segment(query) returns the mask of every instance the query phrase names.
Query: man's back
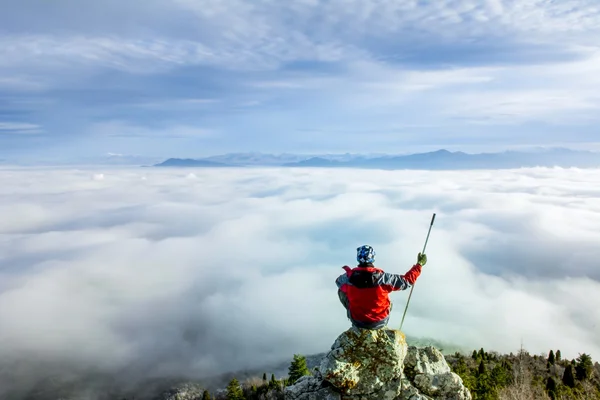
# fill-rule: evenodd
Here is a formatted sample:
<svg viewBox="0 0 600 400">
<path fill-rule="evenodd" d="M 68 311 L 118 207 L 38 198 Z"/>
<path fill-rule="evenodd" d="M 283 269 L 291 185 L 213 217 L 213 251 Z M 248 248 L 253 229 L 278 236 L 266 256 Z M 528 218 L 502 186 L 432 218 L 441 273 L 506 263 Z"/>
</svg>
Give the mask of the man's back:
<svg viewBox="0 0 600 400">
<path fill-rule="evenodd" d="M 346 273 L 336 279 L 340 299 L 348 311 L 348 316 L 356 327 L 371 329 L 376 329 L 387 325 L 391 308 L 391 303 L 388 294 L 393 291 L 405 290 L 415 283 L 421 272 L 422 264 L 417 263 L 404 275 L 388 273 L 374 266 L 375 251 L 369 246 L 362 246 L 357 249 L 357 258 L 359 265 L 351 270 L 348 266 L 344 266 Z M 418 260 L 424 264 L 426 260 L 425 255 L 419 255 Z"/>
</svg>

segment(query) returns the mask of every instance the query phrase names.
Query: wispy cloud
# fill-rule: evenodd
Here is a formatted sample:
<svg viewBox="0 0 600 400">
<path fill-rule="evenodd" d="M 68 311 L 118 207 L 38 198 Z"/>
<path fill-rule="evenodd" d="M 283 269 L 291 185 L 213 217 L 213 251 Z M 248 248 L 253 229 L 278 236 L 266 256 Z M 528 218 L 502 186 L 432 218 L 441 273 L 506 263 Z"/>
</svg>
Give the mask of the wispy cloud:
<svg viewBox="0 0 600 400">
<path fill-rule="evenodd" d="M 138 103 L 132 103 L 131 107 L 146 109 L 153 110 L 151 109 L 160 110 L 184 110 L 188 111 L 193 110 L 200 110 L 220 102 L 220 99 L 198 98 L 170 98 L 158 99 L 150 101 L 142 101 Z"/>
<path fill-rule="evenodd" d="M 82 30 L 73 35 L 58 34 L 58 31 L 35 35 L 20 33 L 0 37 L 2 53 L 0 66 L 21 65 L 34 61 L 50 66 L 72 63 L 122 69 L 129 71 L 148 72 L 181 65 L 217 65 L 223 68 L 275 68 L 283 63 L 303 60 L 320 61 L 345 61 L 377 57 L 393 57 L 394 47 L 401 53 L 403 48 L 415 50 L 402 34 L 409 31 L 424 42 L 418 44 L 422 51 L 441 44 L 440 40 L 448 40 L 448 51 L 455 46 L 478 45 L 472 42 L 476 37 L 489 38 L 489 53 L 493 54 L 497 41 L 508 33 L 516 46 L 546 42 L 543 35 L 573 35 L 598 30 L 599 14 L 592 1 L 568 1 L 560 4 L 543 2 L 525 3 L 490 1 L 475 5 L 467 2 L 449 1 L 427 4 L 403 3 L 387 0 L 374 5 L 365 5 L 357 1 L 308 2 L 291 4 L 268 1 L 248 2 L 239 0 L 198 2 L 189 0 L 179 0 L 174 3 L 195 13 L 198 22 L 203 30 L 186 38 L 171 31 L 157 29 L 155 37 L 144 39 L 114 35 L 107 23 L 104 34 Z M 561 40 L 553 51 L 568 51 L 569 41 Z M 172 12 L 167 2 L 157 2 L 168 14 Z M 373 44 L 370 40 L 378 40 L 382 46 Z M 525 35 L 537 35 L 528 40 Z M 442 61 L 445 52 L 438 55 Z M 314 20 L 320 15 L 322 20 Z"/>
<path fill-rule="evenodd" d="M 28 123 L 8 122 L 4 122 L 0 121 L 0 134 L 37 134 L 43 131 L 39 125 L 32 124 Z"/>
<path fill-rule="evenodd" d="M 42 66 L 48 68 L 72 68 L 81 67 L 112 68 L 132 72 L 144 73 L 157 72 L 169 67 L 185 64 L 203 63 L 208 64 L 214 62 L 215 56 L 200 43 L 188 41 L 171 42 L 158 39 L 140 40 L 110 37 L 87 37 L 27 36 L 10 36 L 1 38 L 2 57 L 0 63 L 0 67 L 22 67 L 34 62 L 38 68 Z M 222 56 L 222 60 L 226 61 L 226 56 Z"/>
<path fill-rule="evenodd" d="M 519 2 L 495 0 L 477 2 L 448 0 L 431 3 L 421 3 L 414 1 L 400 2 L 385 0 L 370 4 L 355 0 L 348 1 L 336 0 L 327 2 L 313 1 L 303 1 L 291 3 L 283 3 L 271 0 L 258 1 L 250 3 L 242 0 L 232 0 L 226 3 L 215 0 L 199 3 L 193 0 L 179 0 L 175 3 L 194 11 L 210 28 L 228 28 L 215 30 L 215 37 L 235 40 L 243 38 L 263 38 L 274 33 L 291 36 L 300 31 L 309 36 L 313 35 L 330 39 L 336 37 L 346 39 L 353 37 L 377 36 L 411 30 L 421 33 L 429 33 L 442 38 L 463 38 L 470 39 L 474 36 L 486 35 L 527 34 L 553 34 L 568 32 L 576 33 L 588 30 L 597 30 L 600 14 L 593 0 L 569 0 L 558 3 L 541 1 Z M 307 31 L 305 26 L 313 26 L 315 30 Z"/>
<path fill-rule="evenodd" d="M 160 127 L 149 128 L 116 120 L 96 124 L 91 127 L 89 133 L 96 136 L 123 137 L 152 138 L 160 137 L 165 138 L 205 138 L 213 136 L 216 132 L 212 130 L 204 128 L 191 126 L 184 126 L 176 124 Z"/>
<path fill-rule="evenodd" d="M 600 43 L 600 12 L 593 0 L 533 1 L 488 0 L 484 1 L 448 0 L 429 2 L 382 0 L 371 4 L 356 0 L 303 0 L 294 2 L 230 0 L 225 1 L 163 0 L 119 2 L 114 0 L 73 8 L 68 0 L 55 1 L 52 10 L 41 10 L 28 0 L 8 5 L 0 17 L 4 29 L 0 37 L 0 95 L 52 99 L 53 108 L 24 107 L 12 111 L 27 114 L 61 140 L 81 141 L 96 123 L 123 119 L 146 129 L 176 121 L 186 121 L 184 125 L 210 125 L 223 134 L 209 147 L 214 151 L 244 146 L 253 151 L 304 151 L 309 141 L 297 136 L 299 129 L 339 131 L 326 137 L 323 148 L 337 142 L 339 152 L 346 140 L 344 130 L 369 129 L 381 133 L 398 124 L 443 126 L 446 134 L 467 145 L 482 135 L 474 129 L 482 124 L 504 136 L 504 146 L 539 142 L 544 133 L 555 142 L 577 127 L 574 142 L 590 142 L 600 114 L 598 66 Z M 405 148 L 412 142 L 397 132 L 387 136 L 386 144 L 397 140 L 396 148 Z M 420 136 L 431 144 L 439 143 L 439 129 L 423 129 Z M 151 153 L 161 146 L 144 145 L 123 151 Z M 46 151 L 42 144 L 29 143 L 29 150 Z"/>
</svg>

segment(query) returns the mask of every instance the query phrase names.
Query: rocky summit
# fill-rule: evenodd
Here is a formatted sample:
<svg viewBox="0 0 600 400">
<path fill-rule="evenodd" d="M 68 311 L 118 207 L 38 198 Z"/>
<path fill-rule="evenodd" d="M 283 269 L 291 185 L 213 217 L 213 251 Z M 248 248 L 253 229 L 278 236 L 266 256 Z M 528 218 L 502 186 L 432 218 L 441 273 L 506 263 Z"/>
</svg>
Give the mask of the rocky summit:
<svg viewBox="0 0 600 400">
<path fill-rule="evenodd" d="M 372 399 L 395 400 L 425 400 L 436 399 L 459 400 L 471 400 L 471 395 L 459 376 L 452 372 L 442 353 L 432 346 L 421 348 L 407 345 L 404 334 L 397 330 L 386 329 L 376 330 L 365 330 L 352 327 L 339 336 L 312 375 L 302 377 L 293 385 L 285 388 L 284 395 L 285 400 L 361 400 Z"/>
</svg>

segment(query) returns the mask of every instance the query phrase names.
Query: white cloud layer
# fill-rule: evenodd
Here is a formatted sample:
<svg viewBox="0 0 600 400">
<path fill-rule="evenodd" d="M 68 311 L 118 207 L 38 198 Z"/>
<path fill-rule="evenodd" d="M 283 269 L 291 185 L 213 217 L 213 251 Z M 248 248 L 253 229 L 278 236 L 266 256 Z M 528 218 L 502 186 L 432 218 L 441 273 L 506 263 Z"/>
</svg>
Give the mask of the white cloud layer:
<svg viewBox="0 0 600 400">
<path fill-rule="evenodd" d="M 522 342 L 534 354 L 559 349 L 570 359 L 584 351 L 600 358 L 600 272 L 597 267 L 600 217 L 600 170 L 535 169 L 508 171 L 433 172 L 403 171 L 257 169 L 204 170 L 154 169 L 63 170 L 59 169 L 0 169 L 0 185 L 4 188 L 0 208 L 0 334 L 0 386 L 5 391 L 32 386 L 35 380 L 71 366 L 77 371 L 97 370 L 141 377 L 184 373 L 194 377 L 289 359 L 292 354 L 325 352 L 337 335 L 349 326 L 333 284 L 344 264 L 353 265 L 356 246 L 368 242 L 377 250 L 377 265 L 390 272 L 405 273 L 422 247 L 432 211 L 438 214 L 427 249 L 429 261 L 414 291 L 404 328 L 407 334 L 452 342 L 469 349 L 483 347 L 504 352 L 516 351 Z M 391 295 L 395 305 L 390 327 L 398 328 L 408 291 Z"/>
</svg>

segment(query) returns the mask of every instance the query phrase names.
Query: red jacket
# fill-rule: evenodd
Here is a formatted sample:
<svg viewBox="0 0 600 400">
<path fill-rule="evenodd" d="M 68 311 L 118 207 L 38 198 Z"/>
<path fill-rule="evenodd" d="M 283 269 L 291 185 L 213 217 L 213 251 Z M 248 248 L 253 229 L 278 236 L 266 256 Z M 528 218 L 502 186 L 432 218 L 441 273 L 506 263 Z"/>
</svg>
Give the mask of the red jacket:
<svg viewBox="0 0 600 400">
<path fill-rule="evenodd" d="M 422 266 L 416 263 L 405 275 L 387 273 L 373 265 L 361 266 L 360 265 L 352 269 L 347 266 L 342 267 L 347 271 L 336 279 L 336 283 L 339 289 L 346 294 L 349 304 L 349 311 L 353 320 L 369 324 L 383 321 L 389 317 L 390 307 L 390 302 L 388 294 L 393 291 L 404 290 L 413 285 L 420 275 Z"/>
</svg>

